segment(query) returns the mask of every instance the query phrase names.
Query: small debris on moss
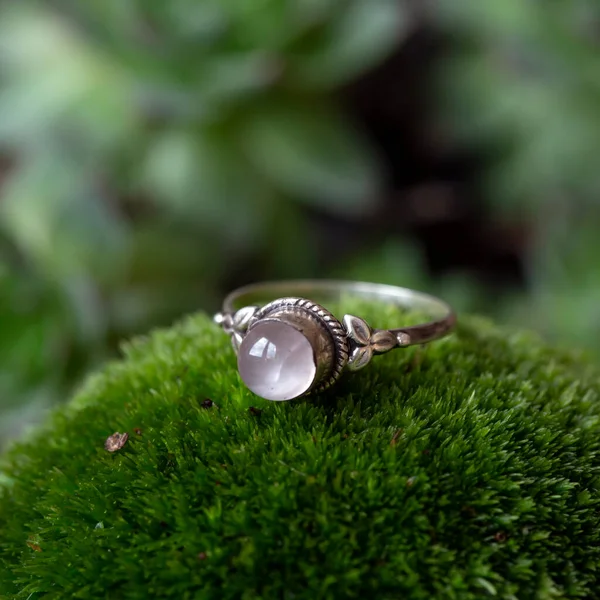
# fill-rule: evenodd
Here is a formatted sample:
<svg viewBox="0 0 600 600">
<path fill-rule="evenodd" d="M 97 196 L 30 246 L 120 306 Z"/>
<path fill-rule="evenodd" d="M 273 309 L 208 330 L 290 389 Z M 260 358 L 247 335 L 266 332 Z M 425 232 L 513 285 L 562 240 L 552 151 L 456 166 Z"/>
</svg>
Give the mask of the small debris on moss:
<svg viewBox="0 0 600 600">
<path fill-rule="evenodd" d="M 142 434 L 142 429 L 138 427 L 134 428 L 135 435 L 141 436 Z"/>
<path fill-rule="evenodd" d="M 261 416 L 262 412 L 263 411 L 252 406 L 250 406 L 249 409 L 250 414 L 251 414 L 258 417 Z"/>
<path fill-rule="evenodd" d="M 129 434 L 127 433 L 122 433 L 116 432 L 108 437 L 104 444 L 104 448 L 109 452 L 116 452 L 124 447 L 128 440 Z"/>
<path fill-rule="evenodd" d="M 507 538 L 507 534 L 502 531 L 498 531 L 494 536 L 495 541 L 499 543 L 503 543 L 506 542 Z"/>
<path fill-rule="evenodd" d="M 402 429 L 398 429 L 393 435 L 391 440 L 390 442 L 390 446 L 395 446 L 399 438 L 403 432 L 403 430 Z"/>
<path fill-rule="evenodd" d="M 27 546 L 36 552 L 42 552 L 42 549 L 40 545 L 30 538 L 27 542 Z"/>
<path fill-rule="evenodd" d="M 213 405 L 214 404 L 212 400 L 208 398 L 207 398 L 202 402 L 201 406 L 206 409 L 211 408 Z"/>
<path fill-rule="evenodd" d="M 201 560 L 205 560 L 207 559 L 207 555 L 206 552 L 200 552 L 198 555 L 198 559 Z"/>
</svg>

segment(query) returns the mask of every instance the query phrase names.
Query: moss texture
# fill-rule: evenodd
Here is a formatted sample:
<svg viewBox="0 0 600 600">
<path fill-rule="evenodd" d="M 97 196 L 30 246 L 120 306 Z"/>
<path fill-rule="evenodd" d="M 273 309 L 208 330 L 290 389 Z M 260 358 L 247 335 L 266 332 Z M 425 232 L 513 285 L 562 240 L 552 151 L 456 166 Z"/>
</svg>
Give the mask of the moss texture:
<svg viewBox="0 0 600 600">
<path fill-rule="evenodd" d="M 347 377 L 327 394 L 290 403 L 267 403 L 251 395 L 239 381 L 228 339 L 203 314 L 125 346 L 125 357 L 89 379 L 69 406 L 55 414 L 48 425 L 6 455 L 0 482 L 0 597 L 12 599 L 145 598 L 311 598 L 594 598 L 599 597 L 600 535 L 600 373 L 577 356 L 547 348 L 535 336 L 499 329 L 483 320 L 464 318 L 456 335 L 423 349 L 400 350 L 378 358 L 359 374 Z M 130 433 L 129 442 L 114 454 L 103 449 L 106 438 L 116 431 Z M 359 314 L 393 320 L 394 314 L 362 306 Z"/>
</svg>

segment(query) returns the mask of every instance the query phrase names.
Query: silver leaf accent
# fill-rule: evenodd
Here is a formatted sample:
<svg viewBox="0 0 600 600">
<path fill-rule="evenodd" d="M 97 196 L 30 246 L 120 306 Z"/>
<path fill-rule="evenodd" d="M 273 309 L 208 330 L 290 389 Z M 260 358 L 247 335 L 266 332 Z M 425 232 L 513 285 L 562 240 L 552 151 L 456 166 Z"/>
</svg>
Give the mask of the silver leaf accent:
<svg viewBox="0 0 600 600">
<path fill-rule="evenodd" d="M 387 330 L 381 330 L 373 333 L 370 340 L 370 344 L 374 352 L 379 353 L 383 353 L 388 351 L 392 349 L 397 345 L 398 341 L 394 334 Z"/>
<path fill-rule="evenodd" d="M 373 356 L 373 352 L 371 347 L 367 345 L 368 346 L 356 346 L 353 351 L 349 361 L 348 366 L 349 370 L 354 371 L 360 370 L 368 364 Z"/>
<path fill-rule="evenodd" d="M 360 346 L 366 346 L 370 343 L 371 333 L 371 328 L 365 321 L 355 316 L 346 314 L 343 319 L 343 322 L 349 337 L 353 340 Z"/>
<path fill-rule="evenodd" d="M 241 333 L 237 332 L 232 332 L 231 337 L 232 344 L 235 351 L 237 353 L 243 340 L 243 337 Z"/>
<path fill-rule="evenodd" d="M 258 309 L 258 306 L 247 306 L 240 309 L 234 314 L 233 319 L 233 327 L 236 331 L 240 331 L 242 332 L 246 331 L 251 320 L 254 316 Z"/>
</svg>

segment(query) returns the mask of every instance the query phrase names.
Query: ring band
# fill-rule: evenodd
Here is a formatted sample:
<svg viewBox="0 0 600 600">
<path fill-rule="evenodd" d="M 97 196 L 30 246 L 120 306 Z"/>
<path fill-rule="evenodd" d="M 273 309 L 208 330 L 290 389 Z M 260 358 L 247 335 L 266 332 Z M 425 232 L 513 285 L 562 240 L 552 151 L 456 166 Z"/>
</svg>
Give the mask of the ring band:
<svg viewBox="0 0 600 600">
<path fill-rule="evenodd" d="M 337 381 L 344 369 L 357 370 L 367 365 L 373 356 L 397 348 L 427 343 L 447 335 L 456 323 L 455 313 L 447 303 L 433 296 L 406 288 L 374 283 L 327 280 L 299 280 L 252 284 L 233 291 L 225 298 L 221 312 L 215 315 L 215 320 L 232 339 L 233 346 L 238 356 L 238 368 L 242 379 L 249 389 L 261 397 L 271 400 L 290 400 L 315 391 L 322 391 Z M 346 296 L 382 302 L 428 315 L 431 320 L 425 323 L 392 329 L 374 329 L 359 317 L 345 315 L 341 322 L 319 303 L 340 300 Z"/>
</svg>

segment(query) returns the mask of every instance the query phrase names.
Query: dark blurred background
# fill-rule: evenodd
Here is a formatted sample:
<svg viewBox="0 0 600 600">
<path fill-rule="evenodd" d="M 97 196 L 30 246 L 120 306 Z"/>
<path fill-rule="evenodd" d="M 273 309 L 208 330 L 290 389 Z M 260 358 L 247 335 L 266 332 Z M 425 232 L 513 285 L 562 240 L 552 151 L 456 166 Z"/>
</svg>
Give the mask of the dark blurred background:
<svg viewBox="0 0 600 600">
<path fill-rule="evenodd" d="M 119 339 L 171 322 L 188 311 L 215 310 L 224 292 L 239 284 L 267 278 L 342 277 L 400 284 L 441 294 L 463 311 L 481 312 L 505 323 L 536 329 L 556 343 L 600 351 L 600 5 L 595 0 L 160 0 L 2 0 L 0 14 L 0 446 L 67 396 L 85 373 L 116 353 Z"/>
</svg>

